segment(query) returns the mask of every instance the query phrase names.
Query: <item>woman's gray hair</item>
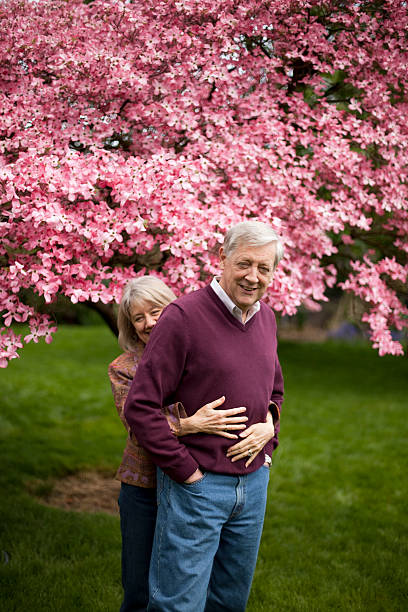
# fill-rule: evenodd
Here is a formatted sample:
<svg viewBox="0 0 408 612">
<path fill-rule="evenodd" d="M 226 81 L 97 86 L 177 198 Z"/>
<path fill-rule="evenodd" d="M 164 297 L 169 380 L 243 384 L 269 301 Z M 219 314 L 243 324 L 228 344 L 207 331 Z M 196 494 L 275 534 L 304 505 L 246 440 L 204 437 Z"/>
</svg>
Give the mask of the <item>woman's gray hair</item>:
<svg viewBox="0 0 408 612">
<path fill-rule="evenodd" d="M 161 280 L 154 276 L 141 276 L 129 281 L 124 290 L 119 307 L 117 321 L 119 334 L 118 341 L 121 348 L 125 351 L 135 351 L 140 342 L 137 335 L 131 320 L 131 315 L 130 311 L 135 304 L 142 305 L 147 303 L 151 303 L 160 308 L 163 308 L 176 299 L 176 296 L 170 288 Z"/>
<path fill-rule="evenodd" d="M 246 244 L 252 246 L 264 246 L 270 243 L 276 243 L 276 256 L 274 264 L 274 268 L 276 268 L 284 253 L 284 248 L 280 238 L 273 228 L 263 222 L 255 221 L 245 221 L 235 225 L 229 229 L 225 237 L 223 247 L 224 253 L 226 257 L 230 256 L 236 248 L 242 244 Z"/>
</svg>

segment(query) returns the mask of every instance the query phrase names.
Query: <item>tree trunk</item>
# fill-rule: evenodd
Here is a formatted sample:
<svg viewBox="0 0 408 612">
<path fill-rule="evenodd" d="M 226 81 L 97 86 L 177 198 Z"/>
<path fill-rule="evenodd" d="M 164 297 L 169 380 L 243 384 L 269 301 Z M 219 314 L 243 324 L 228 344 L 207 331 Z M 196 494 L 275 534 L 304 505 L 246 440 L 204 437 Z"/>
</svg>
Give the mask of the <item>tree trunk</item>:
<svg viewBox="0 0 408 612">
<path fill-rule="evenodd" d="M 94 310 L 99 313 L 99 314 L 111 330 L 115 334 L 116 338 L 118 336 L 117 317 L 117 312 L 115 304 L 105 304 L 101 302 L 95 302 L 88 301 L 86 304 L 88 307 Z"/>
</svg>

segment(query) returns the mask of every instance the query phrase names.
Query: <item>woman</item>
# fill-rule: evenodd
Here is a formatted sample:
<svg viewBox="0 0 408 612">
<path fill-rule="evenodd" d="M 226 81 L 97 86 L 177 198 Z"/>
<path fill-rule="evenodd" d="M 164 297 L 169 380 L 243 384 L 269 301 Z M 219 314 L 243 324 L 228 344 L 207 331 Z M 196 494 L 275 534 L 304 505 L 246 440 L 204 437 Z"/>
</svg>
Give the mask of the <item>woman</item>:
<svg viewBox="0 0 408 612">
<path fill-rule="evenodd" d="M 124 416 L 124 406 L 131 383 L 150 334 L 162 311 L 177 296 L 159 279 L 152 276 L 144 276 L 131 280 L 126 287 L 119 308 L 118 317 L 119 343 L 124 352 L 109 365 L 109 372 L 115 404 L 121 419 L 128 432 L 128 437 L 121 464 L 116 477 L 122 482 L 119 500 L 122 540 L 122 580 L 124 595 L 121 612 L 146 610 L 148 602 L 148 574 L 156 517 L 156 468 L 131 432 Z M 163 411 L 175 436 L 181 436 L 199 432 L 219 435 L 232 439 L 239 437 L 230 431 L 245 429 L 245 406 L 226 410 L 217 409 L 226 399 L 222 397 L 204 406 L 191 417 L 187 416 L 182 404 L 166 407 Z M 252 426 L 249 435 L 254 452 L 246 464 L 250 463 L 274 434 L 272 418 Z M 242 457 L 239 443 L 229 449 L 232 462 Z M 247 435 L 242 431 L 241 436 Z"/>
</svg>

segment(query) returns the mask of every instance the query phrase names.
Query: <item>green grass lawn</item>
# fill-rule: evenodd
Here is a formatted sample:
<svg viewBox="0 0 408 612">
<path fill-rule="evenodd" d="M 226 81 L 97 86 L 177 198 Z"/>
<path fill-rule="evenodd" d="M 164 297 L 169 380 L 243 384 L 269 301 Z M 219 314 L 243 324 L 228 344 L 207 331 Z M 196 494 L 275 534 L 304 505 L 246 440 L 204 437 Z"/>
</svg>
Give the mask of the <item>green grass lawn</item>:
<svg viewBox="0 0 408 612">
<path fill-rule="evenodd" d="M 286 379 L 286 394 L 281 427 L 281 444 L 274 457 L 265 527 L 248 612 L 352 610 L 357 611 L 408 611 L 407 447 L 408 365 L 407 358 L 379 358 L 371 348 L 360 345 L 281 343 L 280 356 Z M 44 506 L 28 494 L 27 483 L 37 480 L 49 481 L 86 468 L 114 472 L 121 458 L 125 434 L 115 412 L 106 372 L 108 363 L 119 353 L 114 337 L 103 327 L 61 327 L 51 346 L 29 344 L 21 357 L 0 373 L 0 555 L 0 610 L 6 612 L 67 611 L 118 611 L 121 599 L 119 518 L 111 515 L 76 513 Z"/>
</svg>

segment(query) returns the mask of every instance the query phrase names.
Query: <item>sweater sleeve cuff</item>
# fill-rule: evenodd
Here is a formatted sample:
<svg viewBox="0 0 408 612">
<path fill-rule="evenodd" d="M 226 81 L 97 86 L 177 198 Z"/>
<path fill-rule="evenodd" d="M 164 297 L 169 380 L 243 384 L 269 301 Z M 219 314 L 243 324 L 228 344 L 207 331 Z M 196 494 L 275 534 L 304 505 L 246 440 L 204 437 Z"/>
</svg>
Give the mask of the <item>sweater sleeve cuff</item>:
<svg viewBox="0 0 408 612">
<path fill-rule="evenodd" d="M 162 467 L 163 471 L 172 479 L 181 484 L 185 482 L 196 470 L 200 467 L 196 461 L 190 456 L 189 460 L 183 462 L 183 467 L 168 468 Z"/>
<path fill-rule="evenodd" d="M 280 419 L 280 409 L 278 405 L 275 402 L 271 401 L 270 401 L 269 405 L 269 409 L 272 414 L 274 423 Z"/>
</svg>

